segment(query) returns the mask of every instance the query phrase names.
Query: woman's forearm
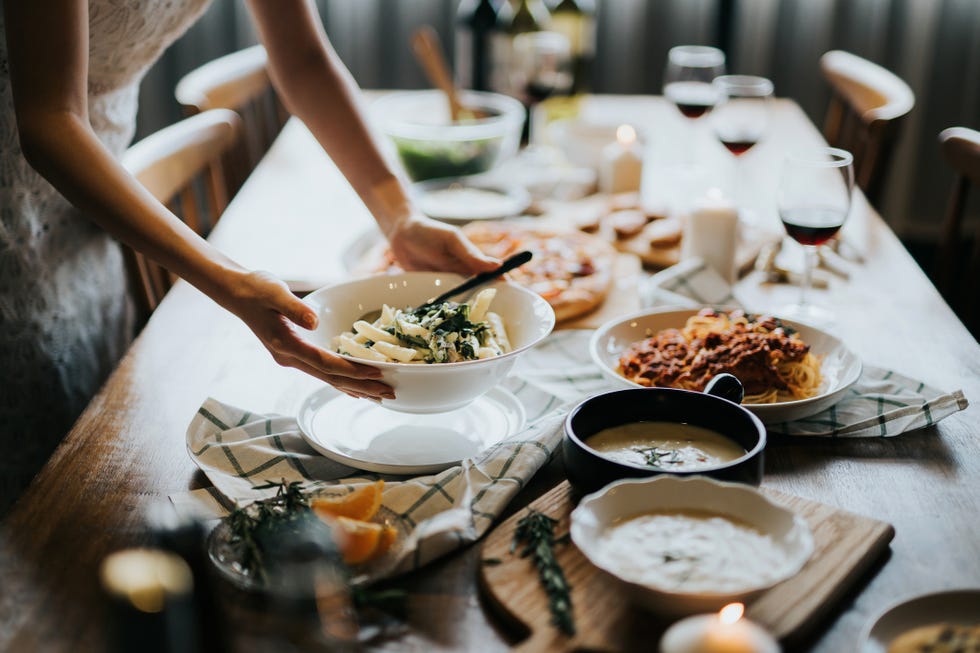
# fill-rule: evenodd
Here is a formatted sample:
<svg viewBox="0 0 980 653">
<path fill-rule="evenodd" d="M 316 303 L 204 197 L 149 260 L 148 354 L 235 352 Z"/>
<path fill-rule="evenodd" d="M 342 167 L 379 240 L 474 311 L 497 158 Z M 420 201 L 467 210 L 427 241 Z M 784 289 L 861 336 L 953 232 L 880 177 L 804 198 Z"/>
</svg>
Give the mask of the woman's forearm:
<svg viewBox="0 0 980 653">
<path fill-rule="evenodd" d="M 239 270 L 238 266 L 199 237 L 133 178 L 101 143 L 84 118 L 69 111 L 34 111 L 22 116 L 19 121 L 22 148 L 28 161 L 71 202 L 105 230 L 121 241 L 140 251 L 211 296 L 228 291 L 228 272 Z"/>
<path fill-rule="evenodd" d="M 262 40 L 269 52 L 271 77 L 286 107 L 304 122 L 359 195 L 386 233 L 411 210 L 404 185 L 383 157 L 377 137 L 366 120 L 359 88 L 327 40 L 314 8 L 305 0 L 250 0 L 249 4 L 258 25 Z"/>
</svg>

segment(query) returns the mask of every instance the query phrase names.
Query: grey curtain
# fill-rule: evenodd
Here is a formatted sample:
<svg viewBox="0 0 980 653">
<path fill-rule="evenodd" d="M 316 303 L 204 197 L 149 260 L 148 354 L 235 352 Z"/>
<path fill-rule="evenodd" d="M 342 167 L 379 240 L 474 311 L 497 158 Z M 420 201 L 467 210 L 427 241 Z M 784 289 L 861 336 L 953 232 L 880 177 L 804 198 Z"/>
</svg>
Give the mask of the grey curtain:
<svg viewBox="0 0 980 653">
<path fill-rule="evenodd" d="M 829 94 L 819 75 L 819 56 L 829 49 L 844 49 L 881 64 L 905 79 L 916 93 L 917 107 L 906 122 L 896 155 L 882 212 L 900 235 L 910 239 L 934 239 L 952 178 L 938 154 L 936 137 L 943 128 L 957 124 L 980 129 L 980 3 L 975 0 L 598 0 L 598 38 L 594 90 L 607 93 L 659 93 L 667 49 L 680 43 L 728 44 L 729 71 L 771 77 L 778 95 L 796 99 L 815 123 L 821 124 Z M 433 24 L 449 47 L 457 0 L 315 0 L 334 47 L 364 88 L 417 88 L 425 81 L 410 52 L 407 35 L 419 24 Z M 255 43 L 255 35 L 241 0 L 216 0 L 205 16 L 171 49 L 145 79 L 141 95 L 140 134 L 149 133 L 180 118 L 172 93 L 180 75 L 213 58 Z"/>
</svg>

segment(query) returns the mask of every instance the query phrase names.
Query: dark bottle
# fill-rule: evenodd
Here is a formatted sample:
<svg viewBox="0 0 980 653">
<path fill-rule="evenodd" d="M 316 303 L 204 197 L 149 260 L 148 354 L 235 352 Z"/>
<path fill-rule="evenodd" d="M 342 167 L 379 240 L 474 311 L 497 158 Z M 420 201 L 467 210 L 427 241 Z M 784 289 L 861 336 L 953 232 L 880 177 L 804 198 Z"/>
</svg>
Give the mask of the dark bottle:
<svg viewBox="0 0 980 653">
<path fill-rule="evenodd" d="M 571 46 L 573 82 L 572 89 L 573 94 L 587 93 L 591 88 L 592 63 L 595 55 L 596 32 L 595 5 L 594 0 L 559 0 L 552 6 L 549 30 L 561 33 L 568 39 Z"/>
<path fill-rule="evenodd" d="M 482 91 L 490 90 L 490 83 L 492 68 L 491 44 L 498 20 L 498 6 L 502 1 L 505 5 L 507 0 L 462 0 L 458 8 L 455 35 L 455 68 L 457 85 L 461 88 Z"/>
</svg>

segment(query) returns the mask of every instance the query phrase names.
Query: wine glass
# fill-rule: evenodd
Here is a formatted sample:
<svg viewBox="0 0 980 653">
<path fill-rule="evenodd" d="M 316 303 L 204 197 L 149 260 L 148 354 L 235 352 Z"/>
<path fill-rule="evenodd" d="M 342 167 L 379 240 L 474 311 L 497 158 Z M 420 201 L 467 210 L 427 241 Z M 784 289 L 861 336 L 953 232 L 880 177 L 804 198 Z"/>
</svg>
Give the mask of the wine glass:
<svg viewBox="0 0 980 653">
<path fill-rule="evenodd" d="M 571 90 L 573 82 L 571 44 L 566 36 L 557 32 L 535 31 L 520 34 L 514 37 L 513 46 L 515 66 L 511 73 L 512 86 L 528 112 L 528 120 L 525 124 L 525 129 L 529 131 L 533 116 L 533 110 L 536 105 L 551 96 L 566 94 Z M 524 141 L 529 140 L 530 133 L 524 133 Z"/>
<path fill-rule="evenodd" d="M 743 194 L 742 189 L 746 187 L 743 178 L 743 166 L 741 162 L 741 156 L 751 149 L 763 136 L 767 127 L 770 102 L 773 96 L 773 83 L 764 77 L 741 75 L 725 75 L 713 79 L 713 84 L 718 94 L 718 101 L 709 118 L 714 134 L 725 147 L 735 156 L 733 189 L 736 196 Z M 737 203 L 743 220 L 750 214 L 745 208 L 745 201 L 743 196 Z"/>
<path fill-rule="evenodd" d="M 685 46 L 675 46 L 669 50 L 664 79 L 664 96 L 673 103 L 684 116 L 690 119 L 697 119 L 709 111 L 717 102 L 718 92 L 711 82 L 716 78 L 725 74 L 725 55 L 720 49 L 706 46 Z"/>
<path fill-rule="evenodd" d="M 851 153 L 838 148 L 822 147 L 791 154 L 784 159 L 777 194 L 777 209 L 787 234 L 805 248 L 805 263 L 799 302 L 782 309 L 780 313 L 790 318 L 817 325 L 833 323 L 833 314 L 828 310 L 809 303 L 812 274 L 817 255 L 817 247 L 834 237 L 844 223 L 849 213 L 854 182 L 853 157 Z"/>
<path fill-rule="evenodd" d="M 706 46 L 683 45 L 674 47 L 669 50 L 664 77 L 664 96 L 678 108 L 682 115 L 689 119 L 687 142 L 682 145 L 686 164 L 695 160 L 693 144 L 696 136 L 695 121 L 710 111 L 718 99 L 718 90 L 713 86 L 712 81 L 725 73 L 725 55 L 720 49 Z"/>
</svg>

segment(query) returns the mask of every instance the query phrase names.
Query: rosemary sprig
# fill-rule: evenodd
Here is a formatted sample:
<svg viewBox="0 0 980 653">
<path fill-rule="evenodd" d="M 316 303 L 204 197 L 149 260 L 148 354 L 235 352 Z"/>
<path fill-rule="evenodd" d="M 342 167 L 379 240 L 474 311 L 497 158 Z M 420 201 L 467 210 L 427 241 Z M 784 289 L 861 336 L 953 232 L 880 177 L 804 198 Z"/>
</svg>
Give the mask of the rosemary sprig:
<svg viewBox="0 0 980 653">
<path fill-rule="evenodd" d="M 661 467 L 666 464 L 675 464 L 683 462 L 679 459 L 677 450 L 672 450 L 662 449 L 658 447 L 636 447 L 633 449 L 645 457 L 645 462 L 648 466 Z"/>
<path fill-rule="evenodd" d="M 238 508 L 230 514 L 228 520 L 232 542 L 239 544 L 241 552 L 240 565 L 248 572 L 256 575 L 263 583 L 268 582 L 269 561 L 266 556 L 271 541 L 288 538 L 290 533 L 294 534 L 311 524 L 322 527 L 310 509 L 308 496 L 304 493 L 301 482 L 283 482 L 269 481 L 253 489 L 277 489 L 275 496 L 255 502 L 255 509 Z"/>
<path fill-rule="evenodd" d="M 569 637 L 576 633 L 569 585 L 555 556 L 554 549 L 555 542 L 554 531 L 558 521 L 530 508 L 527 514 L 518 521 L 511 545 L 512 554 L 522 543 L 521 557 L 532 556 L 533 561 L 538 570 L 540 581 L 548 597 L 553 624 Z"/>
</svg>

